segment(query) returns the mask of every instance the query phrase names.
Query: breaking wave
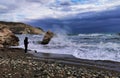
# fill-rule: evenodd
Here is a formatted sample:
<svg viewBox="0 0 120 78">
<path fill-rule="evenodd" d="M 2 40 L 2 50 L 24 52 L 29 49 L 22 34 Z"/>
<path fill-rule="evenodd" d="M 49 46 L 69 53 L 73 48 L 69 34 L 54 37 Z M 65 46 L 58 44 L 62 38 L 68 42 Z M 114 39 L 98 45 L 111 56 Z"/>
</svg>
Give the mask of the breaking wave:
<svg viewBox="0 0 120 78">
<path fill-rule="evenodd" d="M 23 43 L 24 37 L 27 36 L 29 39 L 29 49 L 34 50 L 36 50 L 38 52 L 50 53 L 65 54 L 73 55 L 78 58 L 86 59 L 99 60 L 106 60 L 119 61 L 120 63 L 120 36 L 115 34 L 81 34 L 72 36 L 66 35 L 58 35 L 53 38 L 52 39 L 48 45 L 40 45 L 38 42 L 42 40 L 43 36 L 39 35 L 17 35 L 19 37 L 20 41 L 20 46 L 18 46 L 24 48 Z"/>
</svg>

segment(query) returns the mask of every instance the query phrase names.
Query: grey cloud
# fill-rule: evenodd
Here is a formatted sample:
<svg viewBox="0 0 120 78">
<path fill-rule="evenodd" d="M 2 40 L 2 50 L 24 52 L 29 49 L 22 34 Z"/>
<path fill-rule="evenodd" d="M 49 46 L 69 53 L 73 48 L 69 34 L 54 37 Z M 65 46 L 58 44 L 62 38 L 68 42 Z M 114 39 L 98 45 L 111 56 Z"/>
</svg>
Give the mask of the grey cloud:
<svg viewBox="0 0 120 78">
<path fill-rule="evenodd" d="M 20 7 L 26 6 L 27 3 L 27 7 L 29 7 L 28 5 L 33 3 L 35 5 L 36 2 L 37 4 L 37 5 L 41 6 L 41 5 L 48 8 L 48 7 L 53 10 L 50 11 L 61 13 L 67 13 L 69 10 L 69 13 L 75 12 L 76 14 L 76 11 L 79 12 L 79 13 L 73 16 L 71 15 L 69 15 L 65 17 L 62 18 L 64 19 L 56 19 L 50 18 L 40 19 L 32 20 L 29 22 L 28 23 L 32 24 L 30 25 L 42 26 L 42 28 L 46 29 L 50 29 L 55 30 L 55 28 L 59 28 L 68 30 L 69 32 L 80 33 L 97 32 L 118 32 L 120 28 L 120 22 L 119 24 L 120 18 L 120 6 L 116 7 L 116 9 L 104 11 L 98 12 L 91 11 L 91 12 L 88 10 L 86 10 L 90 12 L 80 13 L 81 12 L 80 8 L 79 10 L 75 8 L 73 12 L 72 9 L 73 8 L 69 7 L 78 3 L 73 3 L 69 1 L 71 0 L 66 0 L 58 2 L 55 1 L 57 0 L 22 0 L 18 1 L 16 0 L 12 0 L 12 2 L 8 1 L 10 2 L 7 3 L 6 4 L 4 0 L 2 3 L 0 1 L 0 5 L 5 5 L 3 6 L 7 7 L 1 10 L 0 9 L 0 14 L 10 14 L 12 10 L 13 11 L 15 11 L 11 13 L 17 13 L 19 11 Z M 32 9 L 38 8 L 36 9 L 38 10 L 42 7 L 36 7 Z M 23 16 L 28 14 L 27 12 L 23 14 Z M 20 16 L 19 15 L 19 14 L 15 16 L 16 17 Z M 31 16 L 35 19 L 37 17 Z M 49 18 L 49 13 L 48 12 L 48 16 Z M 52 16 L 52 15 L 50 16 L 51 18 Z M 90 0 L 93 1 L 95 0 Z M 35 12 L 37 12 L 36 10 Z M 62 12 L 63 11 L 65 12 Z M 37 13 L 36 14 L 37 16 Z M 19 21 L 19 18 L 18 19 Z"/>
<path fill-rule="evenodd" d="M 14 6 L 6 6 L 6 8 L 5 9 L 1 9 L 0 12 L 0 14 L 9 13 L 11 11 L 15 10 L 17 8 Z"/>
<path fill-rule="evenodd" d="M 107 32 L 119 32 L 120 30 L 120 9 L 119 6 L 117 9 L 101 12 L 92 12 L 89 14 L 87 15 L 90 15 L 83 18 L 75 17 L 74 18 L 72 17 L 70 18 L 70 16 L 68 16 L 70 19 L 63 19 L 61 20 L 49 18 L 48 20 L 48 18 L 40 20 L 34 20 L 30 22 L 28 22 L 32 25 L 41 26 L 45 29 L 54 29 L 54 25 L 55 25 L 62 29 L 66 29 L 67 30 L 66 28 L 69 28 L 69 32 L 76 33 L 91 33 L 98 32 L 96 33 Z M 79 16 L 82 15 L 80 16 L 84 15 L 82 14 L 83 15 L 79 14 L 75 16 Z"/>
<path fill-rule="evenodd" d="M 18 3 L 13 0 L 11 1 L 6 0 L 2 0 L 1 2 L 0 0 L 0 5 L 4 7 L 6 7 L 0 10 L 0 14 L 9 13 L 9 12 L 14 10 L 18 8 L 19 6 L 18 7 L 19 1 L 18 2 Z"/>
</svg>

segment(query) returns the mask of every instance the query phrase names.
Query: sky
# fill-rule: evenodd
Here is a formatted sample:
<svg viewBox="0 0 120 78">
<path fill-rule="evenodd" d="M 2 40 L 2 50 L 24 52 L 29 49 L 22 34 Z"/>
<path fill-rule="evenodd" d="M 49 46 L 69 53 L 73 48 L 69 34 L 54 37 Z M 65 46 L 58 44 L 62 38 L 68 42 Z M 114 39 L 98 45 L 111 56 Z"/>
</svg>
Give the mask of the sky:
<svg viewBox="0 0 120 78">
<path fill-rule="evenodd" d="M 77 33 L 111 33 L 116 32 L 114 33 L 120 32 L 120 0 L 1 0 L 0 3 L 0 21 L 5 21 L 22 22 L 27 23 L 34 26 L 40 27 L 46 30 L 51 30 L 55 31 L 64 30 L 68 32 Z"/>
</svg>

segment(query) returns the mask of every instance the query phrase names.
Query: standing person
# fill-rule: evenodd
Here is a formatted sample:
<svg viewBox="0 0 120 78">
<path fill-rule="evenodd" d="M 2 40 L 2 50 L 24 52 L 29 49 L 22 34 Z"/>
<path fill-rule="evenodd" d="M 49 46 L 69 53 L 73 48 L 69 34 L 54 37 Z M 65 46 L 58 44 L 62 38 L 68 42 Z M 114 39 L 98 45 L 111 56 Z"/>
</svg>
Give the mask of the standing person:
<svg viewBox="0 0 120 78">
<path fill-rule="evenodd" d="M 27 53 L 28 45 L 28 37 L 25 37 L 24 41 L 25 53 Z"/>
</svg>

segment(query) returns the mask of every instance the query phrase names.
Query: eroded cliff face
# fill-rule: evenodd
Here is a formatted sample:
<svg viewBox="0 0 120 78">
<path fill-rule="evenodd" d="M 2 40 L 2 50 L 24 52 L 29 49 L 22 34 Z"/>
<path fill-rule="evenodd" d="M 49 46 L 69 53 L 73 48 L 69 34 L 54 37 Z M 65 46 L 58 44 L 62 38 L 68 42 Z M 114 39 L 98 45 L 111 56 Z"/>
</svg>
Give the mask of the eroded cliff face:
<svg viewBox="0 0 120 78">
<path fill-rule="evenodd" d="M 8 22 L 0 21 L 0 27 L 5 27 L 9 29 L 15 34 L 43 34 L 45 32 L 40 28 L 36 28 L 26 24 L 18 22 Z"/>
<path fill-rule="evenodd" d="M 16 35 L 12 33 L 12 31 L 5 27 L 0 27 L 0 48 L 12 46 L 18 46 L 19 44 L 19 38 L 16 36 L 14 36 Z M 4 24 L 4 26 L 5 26 L 5 25 Z"/>
</svg>

